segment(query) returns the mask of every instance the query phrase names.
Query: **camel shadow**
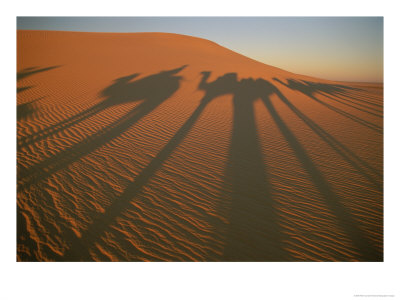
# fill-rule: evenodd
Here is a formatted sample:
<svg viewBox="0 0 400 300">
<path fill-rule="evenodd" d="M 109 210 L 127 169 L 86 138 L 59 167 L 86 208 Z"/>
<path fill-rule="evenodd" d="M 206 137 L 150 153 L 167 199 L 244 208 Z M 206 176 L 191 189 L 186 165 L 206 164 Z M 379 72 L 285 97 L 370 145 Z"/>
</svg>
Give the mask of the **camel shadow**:
<svg viewBox="0 0 400 300">
<path fill-rule="evenodd" d="M 343 204 L 343 200 L 334 190 L 332 186 L 300 142 L 278 113 L 270 99 L 273 94 L 284 103 L 308 126 L 364 176 L 379 187 L 382 187 L 366 170 L 371 171 L 364 162 L 297 109 L 273 84 L 263 79 L 247 79 L 237 80 L 236 74 L 229 74 L 229 77 L 223 76 L 208 84 L 209 90 L 216 96 L 228 93 L 233 94 L 233 125 L 230 149 L 225 172 L 225 183 L 230 187 L 231 195 L 229 226 L 226 236 L 226 243 L 222 261 L 287 261 L 292 258 L 283 249 L 285 237 L 279 225 L 279 218 L 268 171 L 265 166 L 255 120 L 254 101 L 261 100 L 282 135 L 288 143 L 295 156 L 309 176 L 321 197 L 338 221 L 342 229 L 349 237 L 358 251 L 359 259 L 365 261 L 378 261 L 382 259 L 382 254 L 374 247 L 369 239 L 361 229 L 354 217 Z M 345 86 L 336 86 L 332 87 L 320 86 L 324 91 L 332 93 L 343 90 Z"/>
<path fill-rule="evenodd" d="M 88 250 L 100 237 L 109 227 L 112 222 L 124 211 L 130 206 L 130 202 L 142 189 L 149 181 L 155 173 L 163 164 L 167 159 L 182 142 L 189 133 L 210 101 L 216 97 L 223 94 L 229 93 L 229 89 L 222 91 L 219 88 L 207 90 L 204 85 L 206 78 L 211 74 L 203 71 L 203 78 L 199 85 L 199 89 L 204 89 L 206 92 L 199 105 L 185 122 L 168 142 L 153 159 L 125 189 L 122 194 L 114 199 L 113 203 L 107 208 L 105 212 L 96 216 L 90 226 L 82 233 L 81 237 L 70 244 L 70 249 L 63 255 L 63 260 L 70 261 L 90 260 L 90 256 Z M 218 84 L 229 86 L 230 82 L 235 78 L 235 74 L 227 74 L 218 80 Z"/>
<path fill-rule="evenodd" d="M 157 73 L 132 82 L 130 81 L 139 75 L 135 74 L 116 79 L 111 85 L 103 90 L 102 95 L 107 98 L 98 105 L 84 113 L 84 117 L 75 118 L 74 121 L 82 121 L 85 117 L 96 113 L 111 106 L 133 101 L 142 101 L 139 105 L 103 129 L 90 136 L 86 139 L 26 169 L 19 166 L 17 172 L 19 190 L 26 189 L 32 185 L 36 185 L 40 186 L 41 182 L 59 170 L 66 168 L 75 161 L 87 155 L 116 138 L 174 94 L 178 90 L 182 77 L 176 75 L 187 66 L 182 67 Z M 70 254 L 59 256 L 49 251 L 48 254 L 53 260 L 81 260 L 85 258 L 89 260 L 88 248 L 82 246 L 82 242 L 70 228 L 65 224 L 59 224 L 62 228 L 63 234 L 73 250 L 79 249 L 79 259 L 70 250 Z M 18 209 L 18 224 L 22 224 L 23 216 Z M 25 232 L 22 228 L 18 228 L 18 232 Z M 54 212 L 58 214 L 58 210 L 54 208 Z M 58 218 L 63 219 L 59 214 Z"/>
<path fill-rule="evenodd" d="M 182 70 L 186 66 L 182 66 L 181 68 L 165 71 L 145 77 L 139 80 L 131 81 L 141 74 L 133 74 L 116 79 L 110 86 L 101 91 L 100 96 L 106 99 L 93 106 L 79 113 L 56 124 L 43 129 L 17 142 L 19 148 L 25 147 L 38 142 L 56 134 L 61 131 L 65 130 L 76 124 L 85 120 L 111 107 L 126 103 L 134 102 L 146 99 L 146 104 L 138 108 L 143 110 L 146 106 L 149 107 L 153 104 L 158 102 L 170 93 L 177 87 L 172 76 Z"/>
<path fill-rule="evenodd" d="M 108 97 L 101 103 L 87 113 L 92 114 L 112 105 L 117 105 L 123 102 L 144 100 L 140 104 L 124 115 L 104 128 L 89 136 L 80 142 L 41 161 L 27 168 L 21 168 L 18 171 L 18 188 L 28 188 L 31 184 L 39 182 L 47 178 L 56 172 L 67 167 L 74 162 L 87 155 L 116 138 L 145 116 L 151 112 L 167 99 L 171 97 L 174 92 L 178 90 L 181 77 L 176 75 L 187 66 L 183 66 L 176 69 L 165 71 L 131 82 L 129 80 L 137 76 L 136 74 L 118 79 L 111 85 L 103 90 L 102 94 Z"/>
<path fill-rule="evenodd" d="M 197 107 L 169 141 L 112 202 L 102 213 L 97 213 L 90 216 L 91 222 L 79 237 L 66 225 L 59 224 L 68 245 L 66 253 L 52 257 L 57 260 L 70 261 L 92 261 L 90 249 L 110 227 L 117 217 L 121 215 L 131 204 L 132 199 L 138 194 L 187 136 L 209 103 L 222 95 L 231 95 L 233 106 L 233 123 L 229 151 L 224 173 L 225 181 L 223 190 L 227 190 L 229 224 L 222 229 L 225 233 L 225 246 L 220 261 L 289 261 L 293 259 L 284 246 L 287 235 L 281 227 L 273 188 L 265 161 L 269 159 L 263 155 L 255 117 L 255 102 L 261 100 L 274 123 L 320 195 L 321 199 L 336 218 L 341 229 L 350 239 L 358 251 L 358 259 L 366 261 L 380 261 L 383 254 L 374 248 L 352 215 L 343 204 L 342 200 L 303 146 L 278 112 L 270 99 L 274 94 L 323 140 L 357 168 L 362 171 L 368 168 L 356 156 L 295 107 L 272 83 L 263 79 L 238 79 L 237 73 L 228 73 L 210 82 L 210 72 L 201 72 L 201 79 L 197 89 L 205 92 Z M 53 174 L 115 139 L 173 95 L 180 85 L 181 77 L 176 75 L 186 66 L 131 81 L 139 75 L 135 74 L 117 79 L 108 87 L 103 90 L 102 94 L 106 99 L 96 106 L 75 117 L 61 126 L 68 127 L 111 106 L 133 101 L 144 100 L 139 105 L 104 129 L 97 132 L 85 140 L 25 170 L 20 170 L 18 174 L 18 188 L 26 188 L 33 184 L 39 183 Z M 343 88 L 339 86 L 334 88 L 321 87 L 332 93 Z M 308 88 L 307 93 L 313 96 L 313 92 Z"/>
<path fill-rule="evenodd" d="M 286 236 L 279 224 L 279 217 L 274 200 L 273 188 L 270 181 L 268 170 L 266 170 L 255 120 L 254 102 L 260 98 L 282 135 L 287 141 L 295 156 L 309 176 L 320 194 L 322 199 L 338 220 L 344 231 L 350 238 L 359 252 L 359 260 L 376 261 L 381 260 L 381 254 L 373 247 L 352 216 L 343 205 L 340 198 L 296 137 L 283 120 L 270 100 L 271 95 L 275 95 L 298 114 L 302 120 L 327 140 L 333 143 L 319 127 L 295 108 L 274 85 L 263 79 L 246 79 L 238 80 L 236 73 L 229 73 L 217 78 L 215 81 L 209 82 L 210 72 L 203 72 L 198 88 L 205 93 L 198 106 L 182 126 L 146 167 L 137 176 L 103 213 L 98 215 L 80 238 L 75 241 L 64 255 L 63 260 L 90 260 L 89 250 L 108 228 L 115 219 L 129 207 L 132 200 L 142 189 L 189 133 L 208 104 L 219 96 L 232 94 L 233 110 L 233 126 L 229 154 L 225 169 L 225 184 L 229 191 L 229 225 L 225 232 L 225 245 L 221 261 L 289 261 L 293 259 L 284 248 L 284 244 Z"/>
<path fill-rule="evenodd" d="M 339 95 L 348 95 L 348 91 L 363 91 L 363 89 L 344 85 L 318 83 L 300 80 L 288 79 L 286 84 L 277 78 L 274 78 L 275 81 L 288 88 L 302 93 L 318 103 L 342 116 L 379 133 L 382 133 L 382 128 L 379 126 L 367 120 L 361 118 L 320 99 L 315 95 L 323 95 L 334 101 L 378 117 L 382 118 L 382 116 L 372 111 L 367 110 L 359 105 L 354 105 L 354 100 L 351 105 L 351 100 L 342 98 L 338 99 Z"/>
<path fill-rule="evenodd" d="M 289 259 L 282 246 L 282 234 L 279 228 L 268 176 L 265 170 L 254 118 L 253 103 L 258 97 L 257 93 L 254 89 L 255 82 L 251 80 L 238 81 L 236 73 L 228 73 L 211 82 L 207 82 L 211 72 L 202 72 L 202 78 L 197 88 L 204 91 L 204 95 L 198 106 L 187 120 L 147 166 L 136 177 L 103 213 L 99 214 L 82 234 L 80 238 L 71 243 L 69 249 L 64 255 L 63 259 L 69 261 L 90 260 L 89 248 L 93 246 L 121 213 L 131 206 L 131 201 L 138 194 L 167 159 L 182 142 L 193 127 L 208 104 L 219 96 L 233 94 L 234 112 L 234 120 L 230 154 L 226 166 L 226 185 L 232 187 L 230 195 L 231 204 L 230 224 L 226 234 L 226 245 L 221 261 L 281 261 Z"/>
</svg>

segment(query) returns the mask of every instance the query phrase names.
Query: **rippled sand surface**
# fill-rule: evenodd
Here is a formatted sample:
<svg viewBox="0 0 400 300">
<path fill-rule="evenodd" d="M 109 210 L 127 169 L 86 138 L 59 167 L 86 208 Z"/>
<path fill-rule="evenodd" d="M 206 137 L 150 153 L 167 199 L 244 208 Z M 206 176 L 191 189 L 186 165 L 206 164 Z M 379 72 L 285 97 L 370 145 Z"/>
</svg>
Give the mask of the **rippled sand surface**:
<svg viewBox="0 0 400 300">
<path fill-rule="evenodd" d="M 257 62 L 207 40 L 182 35 L 155 33 L 133 34 L 17 31 L 17 261 L 383 261 L 383 85 L 335 82 L 295 74 Z"/>
</svg>

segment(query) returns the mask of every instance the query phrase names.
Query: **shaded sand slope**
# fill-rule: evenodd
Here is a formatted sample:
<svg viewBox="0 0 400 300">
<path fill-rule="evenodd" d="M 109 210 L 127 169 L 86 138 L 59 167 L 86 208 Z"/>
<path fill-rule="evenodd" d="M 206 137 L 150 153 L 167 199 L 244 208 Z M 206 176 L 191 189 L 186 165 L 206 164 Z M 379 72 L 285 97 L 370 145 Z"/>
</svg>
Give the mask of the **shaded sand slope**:
<svg viewBox="0 0 400 300">
<path fill-rule="evenodd" d="M 207 40 L 181 35 L 158 33 L 117 34 L 32 31 L 17 31 L 17 46 L 17 261 L 350 261 L 383 261 L 382 139 L 383 131 L 383 85 L 334 82 L 298 75 L 257 62 Z"/>
</svg>

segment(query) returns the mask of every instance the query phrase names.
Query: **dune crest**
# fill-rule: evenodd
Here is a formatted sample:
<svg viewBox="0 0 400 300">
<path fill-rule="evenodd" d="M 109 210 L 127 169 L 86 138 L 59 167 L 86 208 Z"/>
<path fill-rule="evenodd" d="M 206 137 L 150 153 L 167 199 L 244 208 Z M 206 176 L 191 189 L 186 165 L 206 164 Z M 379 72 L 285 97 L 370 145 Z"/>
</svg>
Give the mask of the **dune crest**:
<svg viewBox="0 0 400 300">
<path fill-rule="evenodd" d="M 206 40 L 182 35 L 159 33 L 89 33 L 46 31 L 17 31 L 17 261 L 383 261 L 383 85 L 334 82 L 291 73 L 256 61 Z"/>
</svg>

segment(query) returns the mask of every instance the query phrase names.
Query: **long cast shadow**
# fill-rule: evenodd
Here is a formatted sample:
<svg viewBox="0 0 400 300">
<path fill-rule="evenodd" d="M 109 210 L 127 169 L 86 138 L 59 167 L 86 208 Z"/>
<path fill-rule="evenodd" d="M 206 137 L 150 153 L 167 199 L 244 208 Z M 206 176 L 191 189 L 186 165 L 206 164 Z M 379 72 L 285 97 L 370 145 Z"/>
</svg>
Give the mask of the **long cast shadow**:
<svg viewBox="0 0 400 300">
<path fill-rule="evenodd" d="M 363 176 L 380 190 L 383 188 L 382 182 L 377 179 L 382 177 L 382 175 L 345 146 L 327 132 L 303 113 L 290 101 L 285 97 L 279 89 L 275 87 L 274 92 L 279 98 L 282 102 L 304 122 L 309 128 L 331 147 L 337 153 L 347 162 Z"/>
<path fill-rule="evenodd" d="M 198 88 L 207 91 L 199 106 L 174 136 L 152 161 L 145 168 L 125 190 L 121 196 L 111 204 L 104 214 L 99 215 L 83 234 L 81 238 L 72 242 L 70 250 L 64 255 L 64 260 L 90 260 L 88 250 L 121 212 L 125 210 L 132 199 L 142 188 L 187 135 L 197 120 L 207 104 L 218 96 L 225 94 L 232 94 L 234 107 L 233 128 L 230 151 L 226 169 L 226 183 L 232 187 L 231 201 L 230 223 L 227 234 L 227 241 L 222 260 L 227 261 L 280 261 L 288 259 L 282 248 L 283 237 L 278 224 L 277 212 L 274 207 L 272 190 L 264 164 L 254 116 L 254 101 L 260 98 L 263 102 L 278 127 L 306 171 L 345 232 L 359 251 L 361 259 L 367 261 L 381 261 L 382 254 L 373 247 L 351 215 L 340 201 L 338 196 L 324 177 L 295 136 L 279 115 L 269 98 L 274 93 L 320 136 L 340 149 L 335 143 L 330 136 L 293 106 L 280 92 L 275 86 L 264 80 L 247 79 L 239 81 L 234 73 L 224 75 L 212 82 L 207 82 L 210 72 L 203 72 L 203 77 Z M 341 152 L 347 153 L 345 149 Z"/>
<path fill-rule="evenodd" d="M 334 101 L 353 108 L 358 110 L 372 115 L 378 117 L 383 118 L 382 114 L 377 114 L 378 111 L 367 105 L 375 105 L 364 99 L 356 98 L 351 94 L 354 93 L 360 95 L 365 91 L 364 89 L 353 87 L 346 85 L 330 84 L 318 83 L 304 80 L 300 81 L 296 81 L 292 80 L 292 84 L 303 90 L 309 93 L 316 94 L 318 93 L 327 97 Z"/>
<path fill-rule="evenodd" d="M 17 94 L 26 90 L 33 88 L 33 86 L 26 86 L 22 87 L 17 87 Z"/>
<path fill-rule="evenodd" d="M 55 65 L 57 66 L 52 66 L 43 68 L 35 67 L 26 68 L 17 73 L 17 81 L 19 81 L 34 74 L 43 72 L 57 68 L 61 67 L 61 65 Z"/>
<path fill-rule="evenodd" d="M 317 93 L 324 93 L 333 96 L 337 93 L 341 92 L 347 89 L 358 89 L 353 87 L 341 86 L 337 87 L 336 85 L 322 84 L 306 82 L 290 79 L 287 80 L 287 84 L 276 78 L 275 77 L 274 80 L 287 87 L 293 90 L 299 91 L 315 101 L 321 104 L 331 110 L 353 121 L 377 132 L 382 133 L 382 128 L 373 123 L 370 122 L 356 116 L 334 106 L 319 99 L 314 95 Z"/>
<path fill-rule="evenodd" d="M 29 117 L 36 111 L 36 102 L 44 98 L 45 97 L 41 97 L 23 104 L 17 105 L 17 120 L 27 119 Z"/>
<path fill-rule="evenodd" d="M 146 98 L 143 92 L 147 89 L 151 90 L 151 88 L 145 86 L 152 84 L 154 79 L 153 75 L 132 83 L 131 80 L 140 75 L 138 74 L 134 74 L 116 79 L 113 84 L 102 91 L 101 96 L 107 98 L 97 104 L 79 113 L 56 124 L 38 131 L 18 141 L 18 148 L 26 147 L 56 134 L 72 126 L 105 110 L 110 107 L 121 104 L 140 100 Z M 135 93 L 131 93 L 133 89 Z"/>
<path fill-rule="evenodd" d="M 94 220 L 81 236 L 78 243 L 73 243 L 68 251 L 64 254 L 64 259 L 68 261 L 90 260 L 90 256 L 85 256 L 81 254 L 88 253 L 87 250 L 94 244 L 116 218 L 118 216 L 129 207 L 131 200 L 139 193 L 165 161 L 178 146 L 187 135 L 201 114 L 207 103 L 203 101 L 189 118 L 177 132 L 174 136 L 162 149 L 155 157 L 126 188 L 122 194 L 112 202 L 110 206 L 106 208 L 105 212 L 96 216 Z"/>
<path fill-rule="evenodd" d="M 53 261 L 65 261 L 64 257 L 53 249 L 46 243 L 41 243 L 37 240 L 32 238 L 31 234 L 28 230 L 28 224 L 32 227 L 32 220 L 29 220 L 29 217 L 25 218 L 24 214 L 29 215 L 29 211 L 25 211 L 18 204 L 17 209 L 17 245 L 23 249 L 17 252 L 18 261 L 42 261 L 46 256 L 46 260 Z M 58 221 L 56 228 L 52 223 L 47 221 L 48 216 L 44 216 L 43 212 L 37 212 L 43 227 L 47 229 L 46 234 L 52 237 L 59 235 L 61 231 L 64 240 L 76 243 L 78 239 L 75 232 L 69 227 L 67 223 Z M 52 212 L 55 213 L 54 220 L 63 220 L 63 218 L 58 210 L 54 205 L 51 195 L 42 196 L 41 201 L 50 207 Z M 81 248 L 82 255 L 89 255 L 88 249 Z M 46 191 L 39 186 L 38 186 L 41 191 Z M 24 249 L 28 249 L 28 251 L 23 251 Z"/>
<path fill-rule="evenodd" d="M 333 101 L 340 103 L 347 106 L 358 110 L 362 112 L 367 113 L 371 115 L 379 118 L 383 118 L 382 112 L 372 108 L 369 106 L 362 103 L 357 102 L 352 98 L 349 95 L 341 93 L 336 93 L 334 97 L 326 93 L 322 92 L 320 93 Z"/>
<path fill-rule="evenodd" d="M 348 93 L 344 93 L 339 92 L 339 93 L 335 94 L 341 96 L 341 99 L 347 100 L 352 102 L 353 103 L 369 109 L 379 114 L 383 113 L 382 107 L 382 103 L 377 103 L 378 100 L 379 102 L 379 98 L 370 99 L 366 96 L 365 92 L 364 94 Z"/>
<path fill-rule="evenodd" d="M 133 110 L 117 121 L 106 131 L 99 132 L 88 141 L 79 144 L 46 161 L 41 163 L 31 170 L 33 177 L 25 183 L 19 183 L 18 188 L 25 188 L 34 183 L 38 183 L 45 178 L 58 169 L 65 167 L 74 160 L 89 153 L 98 147 L 119 135 L 122 131 L 126 129 L 155 108 L 165 100 L 169 98 L 179 87 L 180 77 L 175 75 L 187 66 L 183 67 L 168 71 L 161 72 L 142 79 L 137 85 L 127 82 L 128 77 L 123 78 L 126 84 L 121 86 L 121 80 L 117 80 L 116 83 L 105 89 L 103 93 L 108 96 L 108 101 L 112 103 L 116 102 L 118 103 L 132 99 L 143 99 L 144 101 L 138 108 Z M 59 223 L 64 239 L 70 244 L 70 249 L 63 255 L 59 255 L 44 246 L 44 250 L 50 259 L 58 261 L 89 261 L 91 258 L 87 241 L 92 241 L 105 225 L 101 224 L 106 221 L 102 217 L 100 222 L 94 222 L 80 239 L 74 231 L 65 224 Z M 28 243 L 34 250 L 36 246 L 34 242 L 29 240 L 29 234 L 27 234 L 25 220 L 22 214 L 21 209 L 17 209 L 18 231 L 18 243 L 22 245 Z M 116 201 L 105 216 L 112 216 L 115 212 L 115 208 L 125 201 Z M 54 209 L 58 219 L 63 219 L 56 208 Z M 45 166 L 51 167 L 52 169 L 39 170 Z M 121 198 L 129 194 L 129 189 Z M 58 163 L 58 159 L 64 159 Z"/>
<path fill-rule="evenodd" d="M 233 124 L 230 148 L 228 159 L 225 169 L 225 185 L 230 192 L 228 196 L 230 200 L 229 223 L 226 233 L 225 245 L 221 260 L 226 261 L 283 261 L 288 259 L 288 254 L 284 251 L 282 241 L 282 233 L 278 225 L 277 212 L 274 206 L 271 187 L 263 158 L 254 115 L 254 101 L 260 97 L 257 92 L 254 80 L 250 79 L 238 80 L 236 73 L 228 73 L 211 82 L 208 81 L 211 72 L 203 72 L 203 77 L 198 89 L 206 91 L 205 99 L 209 102 L 221 95 L 229 94 L 233 96 Z"/>
<path fill-rule="evenodd" d="M 180 76 L 175 75 L 187 66 L 185 66 L 175 69 L 158 73 L 133 82 L 124 82 L 121 87 L 121 82 L 117 81 L 112 85 L 104 90 L 103 94 L 108 96 L 107 103 L 121 102 L 123 98 L 125 101 L 133 101 L 144 100 L 141 104 L 108 126 L 67 149 L 56 154 L 26 169 L 22 167 L 18 169 L 18 188 L 23 189 L 43 180 L 47 178 L 56 172 L 68 166 L 72 163 L 89 154 L 119 136 L 138 121 L 156 108 L 173 94 L 179 88 Z"/>
<path fill-rule="evenodd" d="M 244 79 L 234 84 L 233 97 L 233 127 L 229 157 L 226 167 L 226 182 L 231 188 L 231 210 L 229 220 L 229 226 L 227 234 L 227 242 L 224 250 L 223 261 L 286 261 L 291 259 L 283 248 L 284 237 L 278 221 L 278 216 L 269 177 L 266 170 L 256 126 L 254 106 L 254 101 L 261 97 L 255 81 L 251 79 Z"/>
<path fill-rule="evenodd" d="M 18 121 L 22 119 L 24 119 L 31 115 L 35 112 L 35 107 L 33 103 L 45 97 L 41 97 L 28 103 L 21 104 L 17 106 L 17 119 Z M 35 74 L 47 71 L 61 67 L 62 66 L 53 66 L 44 68 L 33 67 L 24 69 L 19 72 L 17 72 L 17 82 L 25 78 Z M 35 86 L 23 86 L 21 87 L 17 87 L 17 94 L 32 88 Z M 18 141 L 17 144 L 18 146 Z"/>
<path fill-rule="evenodd" d="M 85 232 L 79 238 L 65 226 L 65 238 L 69 241 L 70 249 L 61 257 L 57 256 L 57 260 L 75 261 L 82 260 L 91 260 L 89 249 L 120 213 L 126 209 L 132 199 L 142 188 L 188 134 L 209 102 L 222 94 L 232 94 L 234 107 L 233 129 L 229 157 L 226 169 L 226 181 L 232 188 L 232 207 L 226 245 L 223 260 L 228 261 L 282 261 L 285 256 L 282 247 L 282 236 L 278 224 L 277 213 L 274 206 L 271 188 L 263 160 L 254 117 L 254 101 L 261 98 L 273 119 L 316 186 L 345 231 L 360 251 L 363 259 L 372 261 L 379 260 L 381 254 L 374 250 L 365 236 L 322 175 L 304 149 L 276 111 L 268 97 L 275 92 L 285 104 L 294 109 L 274 85 L 264 80 L 249 79 L 238 81 L 235 73 L 227 74 L 212 82 L 207 82 L 210 72 L 203 72 L 203 77 L 198 88 L 204 90 L 205 94 L 198 107 L 174 136 L 114 202 L 106 209 L 105 213 L 97 216 Z M 102 132 L 93 138 L 95 142 L 89 142 L 89 149 L 95 149 L 101 144 L 100 139 L 111 140 L 117 133 L 132 125 L 138 117 L 146 114 L 155 108 L 141 104 L 135 112 L 129 113 L 110 129 L 110 133 Z M 321 134 L 326 136 L 298 110 L 296 114 Z M 113 95 L 119 92 L 112 87 L 105 92 Z M 80 151 L 78 147 L 78 158 L 90 152 Z M 179 78 L 172 73 L 172 76 L 179 85 Z M 68 155 L 75 152 L 67 150 Z M 53 167 L 53 171 L 58 167 Z"/>
<path fill-rule="evenodd" d="M 72 237 L 70 240 L 70 249 L 64 253 L 62 260 L 69 261 L 87 261 L 91 259 L 88 249 L 95 244 L 103 233 L 107 230 L 112 222 L 124 211 L 130 206 L 130 202 L 143 188 L 157 171 L 185 138 L 193 127 L 208 103 L 216 97 L 228 93 L 228 89 L 223 90 L 213 87 L 216 85 L 207 86 L 205 83 L 210 74 L 209 72 L 203 72 L 201 82 L 200 80 L 199 89 L 204 90 L 205 94 L 201 100 L 199 105 L 191 115 L 168 142 L 155 157 L 125 189 L 123 193 L 108 207 L 105 212 L 96 216 L 91 224 L 82 234 L 80 238 Z M 224 85 L 223 83 L 227 84 L 234 78 L 235 74 L 227 74 L 217 79 L 218 83 Z"/>
<path fill-rule="evenodd" d="M 312 181 L 320 193 L 323 197 L 325 202 L 334 215 L 338 220 L 342 229 L 347 235 L 357 249 L 362 261 L 381 261 L 383 257 L 382 253 L 375 248 L 356 222 L 351 214 L 342 203 L 342 201 L 325 178 L 322 173 L 314 163 L 298 140 L 283 120 L 279 115 L 274 106 L 267 95 L 277 90 L 270 82 L 258 78 L 257 83 L 264 104 L 277 125 L 282 134 L 288 142 L 297 158 L 309 175 Z"/>
</svg>

